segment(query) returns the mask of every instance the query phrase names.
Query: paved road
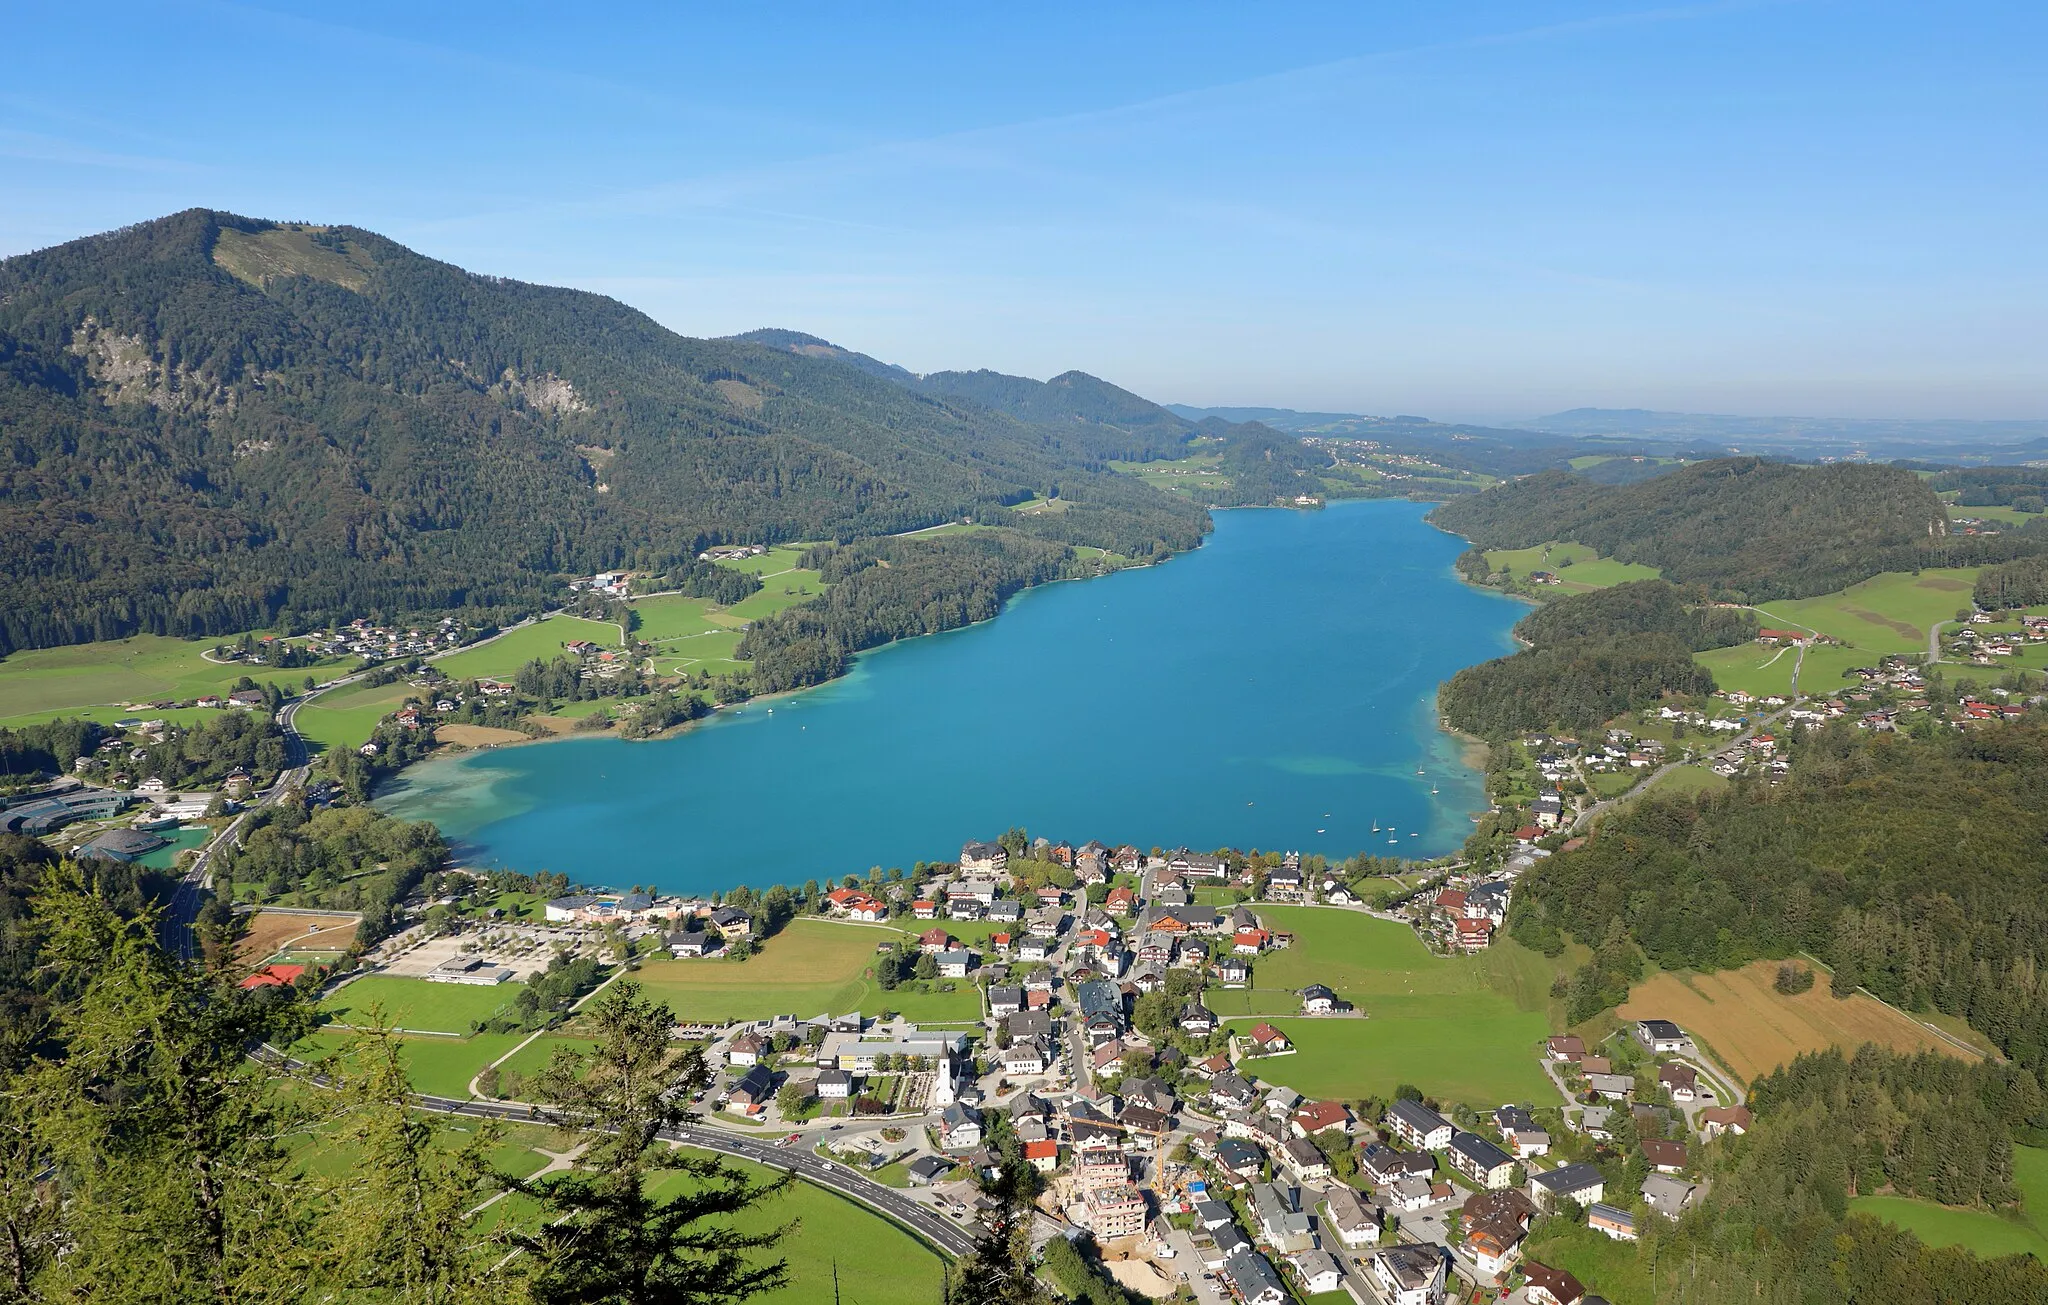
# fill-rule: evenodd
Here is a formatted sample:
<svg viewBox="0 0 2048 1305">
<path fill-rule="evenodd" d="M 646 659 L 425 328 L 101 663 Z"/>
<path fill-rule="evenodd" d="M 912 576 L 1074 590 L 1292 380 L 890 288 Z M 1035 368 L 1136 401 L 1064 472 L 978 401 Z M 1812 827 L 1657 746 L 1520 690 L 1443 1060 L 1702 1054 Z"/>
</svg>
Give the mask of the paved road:
<svg viewBox="0 0 2048 1305">
<path fill-rule="evenodd" d="M 736 1136 L 706 1125 L 662 1130 L 662 1139 L 791 1172 L 806 1181 L 843 1195 L 903 1225 L 950 1257 L 962 1257 L 972 1252 L 974 1237 L 970 1232 L 902 1192 L 873 1181 L 836 1162 L 821 1158 L 801 1144 L 782 1149 L 770 1142 Z M 531 1118 L 529 1105 L 423 1096 L 416 1099 L 421 1108 L 436 1113 L 523 1122 Z"/>
<path fill-rule="evenodd" d="M 243 827 L 255 809 L 274 803 L 286 792 L 303 786 L 310 772 L 310 753 L 303 738 L 293 726 L 297 711 L 323 691 L 355 681 L 359 675 L 340 677 L 284 704 L 276 716 L 284 733 L 288 764 L 269 788 L 260 792 L 244 811 L 204 846 L 176 888 L 159 926 L 164 947 L 188 962 L 196 958 L 200 948 L 194 925 L 210 888 L 214 854 L 231 840 L 238 840 Z"/>
</svg>

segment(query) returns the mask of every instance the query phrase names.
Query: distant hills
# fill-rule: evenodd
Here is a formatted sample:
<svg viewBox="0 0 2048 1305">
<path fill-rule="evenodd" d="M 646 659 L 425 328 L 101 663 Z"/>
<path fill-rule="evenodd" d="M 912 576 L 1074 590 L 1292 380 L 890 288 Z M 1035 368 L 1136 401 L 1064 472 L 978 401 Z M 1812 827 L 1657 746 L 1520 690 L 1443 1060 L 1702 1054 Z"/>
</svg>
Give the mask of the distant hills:
<svg viewBox="0 0 2048 1305">
<path fill-rule="evenodd" d="M 1105 456 L 1170 449 L 1187 423 L 1091 378 L 1063 378 L 1035 400 L 973 378 L 933 382 L 793 331 L 735 340 L 689 339 L 604 296 L 471 274 L 361 229 L 290 224 L 197 209 L 0 262 L 0 612 L 0 651 L 148 632 L 195 635 L 467 608 L 489 616 L 529 612 L 559 593 L 563 576 L 617 567 L 664 569 L 716 542 L 862 538 L 965 517 L 1001 518 L 1005 505 L 1057 493 L 1068 509 L 1013 522 L 1019 531 L 1141 558 L 1194 545 L 1207 525 L 1201 506 L 1106 470 Z"/>
<path fill-rule="evenodd" d="M 1859 443 L 1883 449 L 1905 444 L 1916 448 L 1961 446 L 1968 449 L 2048 448 L 2048 421 L 1997 421 L 1763 417 L 1665 412 L 1640 409 L 1580 408 L 1533 419 L 1526 424 L 1536 431 L 1579 437 L 1625 437 L 1734 443 L 1763 440 L 1775 445 L 1787 441 L 1836 444 Z"/>
<path fill-rule="evenodd" d="M 1643 483 L 1605 486 L 1553 470 L 1444 503 L 1430 519 L 1485 549 L 1522 549 L 1558 539 L 1581 543 L 1622 561 L 1657 567 L 1670 580 L 1753 601 L 1828 593 L 1887 570 L 1909 570 L 1940 561 L 1930 554 L 1949 544 L 1946 508 L 1929 482 L 1901 467 L 1855 463 L 1806 466 L 1746 457 L 1697 462 Z"/>
</svg>

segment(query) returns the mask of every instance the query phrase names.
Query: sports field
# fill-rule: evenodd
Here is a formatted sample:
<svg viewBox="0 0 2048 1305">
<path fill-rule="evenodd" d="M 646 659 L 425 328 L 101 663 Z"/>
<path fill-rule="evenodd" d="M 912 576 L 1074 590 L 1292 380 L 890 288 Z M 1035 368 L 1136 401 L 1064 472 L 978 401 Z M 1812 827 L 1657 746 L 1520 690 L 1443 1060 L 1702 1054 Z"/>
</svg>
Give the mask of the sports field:
<svg viewBox="0 0 2048 1305">
<path fill-rule="evenodd" d="M 2021 1190 L 2024 1202 L 2017 1218 L 1985 1210 L 1946 1207 L 1920 1199 L 1884 1196 L 1858 1197 L 1850 1201 L 1851 1211 L 1869 1214 L 1912 1232 L 1931 1247 L 1961 1246 L 1984 1258 L 2026 1253 L 2048 1262 L 2048 1148 L 2014 1146 L 2014 1181 Z"/>
<path fill-rule="evenodd" d="M 1205 999 L 1219 1015 L 1287 1016 L 1299 1010 L 1298 989 L 1312 983 L 1325 983 L 1364 1012 L 1366 1018 L 1276 1018 L 1271 1021 L 1296 1043 L 1296 1054 L 1257 1060 L 1259 1077 L 1315 1096 L 1389 1095 L 1402 1083 L 1477 1106 L 1546 1098 L 1553 1093 L 1539 1065 L 1537 1047 L 1550 1030 L 1546 1011 L 1551 968 L 1541 956 L 1505 942 L 1480 957 L 1448 959 L 1431 955 L 1409 927 L 1360 913 L 1326 908 L 1259 906 L 1259 914 L 1275 928 L 1295 934 L 1293 946 L 1263 954 L 1253 965 L 1253 990 L 1210 989 Z"/>
<path fill-rule="evenodd" d="M 897 1010 L 924 1022 L 972 1021 L 980 1016 L 979 998 L 965 982 L 950 994 L 886 992 L 863 974 L 872 966 L 876 946 L 903 938 L 897 930 L 803 918 L 789 924 L 747 961 L 650 959 L 632 977 L 655 996 L 665 1000 L 679 1019 L 713 1022 L 763 1018 L 785 1013 L 805 1018 L 816 1015 Z"/>
<path fill-rule="evenodd" d="M 1739 970 L 1702 974 L 1660 973 L 1634 988 L 1617 1012 L 1623 1019 L 1670 1018 L 1696 1037 L 1713 1057 L 1746 1083 L 1805 1052 L 1836 1046 L 1849 1051 L 1869 1041 L 1906 1052 L 1931 1049 L 1973 1059 L 1977 1057 L 1940 1038 L 1905 1015 L 1860 992 L 1843 1001 L 1830 996 L 1827 973 L 1819 971 L 1814 988 L 1792 997 L 1777 993 L 1772 985 L 1779 963 L 1759 960 Z"/>
<path fill-rule="evenodd" d="M 1926 652 L 1930 625 L 1953 619 L 1958 609 L 1969 606 L 1977 568 L 1930 569 L 1918 574 L 1888 572 L 1838 592 L 1807 599 L 1774 602 L 1761 605 L 1759 619 L 1818 630 L 1869 654 Z"/>
<path fill-rule="evenodd" d="M 238 957 L 248 963 L 258 962 L 288 947 L 298 950 L 344 950 L 354 938 L 358 921 L 324 914 L 307 914 L 283 910 L 263 910 L 246 917 L 244 934 L 237 944 Z"/>
<path fill-rule="evenodd" d="M 490 1018 L 509 1006 L 524 985 L 514 982 L 482 986 L 430 982 L 424 979 L 372 974 L 351 982 L 322 1002 L 320 1009 L 341 1024 L 366 1022 L 373 1006 L 380 1008 L 385 1021 L 398 1030 L 468 1035 L 473 1023 Z"/>
<path fill-rule="evenodd" d="M 244 674 L 260 683 L 273 682 L 295 691 L 310 669 L 270 670 L 260 666 L 212 663 L 201 656 L 217 643 L 233 643 L 240 635 L 191 640 L 139 634 L 126 639 L 16 652 L 0 661 L 0 721 L 14 722 L 14 718 L 45 719 L 91 706 L 116 708 L 132 703 L 226 694 Z M 344 663 L 335 659 L 310 670 L 318 678 L 324 678 Z M 111 720 L 126 713 L 115 712 L 95 719 Z M 166 715 L 153 711 L 151 719 Z"/>
<path fill-rule="evenodd" d="M 564 643 L 582 640 L 613 649 L 621 644 L 620 632 L 617 625 L 557 614 L 515 630 L 496 639 L 436 661 L 435 666 L 446 676 L 459 681 L 481 676 L 507 678 L 534 659 L 550 660 L 561 655 Z"/>
</svg>

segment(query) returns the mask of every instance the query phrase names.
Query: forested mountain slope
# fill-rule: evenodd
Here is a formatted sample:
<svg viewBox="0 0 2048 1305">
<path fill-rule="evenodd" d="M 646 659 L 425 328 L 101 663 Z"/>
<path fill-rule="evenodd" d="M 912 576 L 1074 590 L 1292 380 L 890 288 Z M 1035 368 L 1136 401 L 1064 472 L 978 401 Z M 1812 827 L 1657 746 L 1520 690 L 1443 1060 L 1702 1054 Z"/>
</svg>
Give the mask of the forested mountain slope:
<svg viewBox="0 0 2048 1305">
<path fill-rule="evenodd" d="M 1623 561 L 1658 566 L 1667 578 L 1754 601 L 1828 593 L 1880 573 L 1952 561 L 1936 555 L 1947 542 L 1947 513 L 1935 492 L 1912 472 L 1888 466 L 1848 463 L 1809 467 L 1745 457 L 1697 463 L 1654 479 L 1628 485 L 1602 485 L 1559 471 L 1545 472 L 1452 501 L 1433 512 L 1432 521 L 1487 548 L 1523 548 L 1558 539 L 1576 541 Z"/>
<path fill-rule="evenodd" d="M 149 632 L 193 635 L 468 607 L 504 614 L 537 607 L 565 575 L 622 566 L 664 569 L 715 541 L 861 537 L 915 528 L 1057 490 L 1074 508 L 1033 533 L 1139 555 L 1194 545 L 1207 522 L 1199 508 L 1097 468 L 1097 454 L 986 406 L 937 398 L 857 367 L 763 343 L 689 339 L 606 297 L 470 274 L 358 229 L 284 225 L 196 210 L 0 262 L 0 651 Z"/>
</svg>

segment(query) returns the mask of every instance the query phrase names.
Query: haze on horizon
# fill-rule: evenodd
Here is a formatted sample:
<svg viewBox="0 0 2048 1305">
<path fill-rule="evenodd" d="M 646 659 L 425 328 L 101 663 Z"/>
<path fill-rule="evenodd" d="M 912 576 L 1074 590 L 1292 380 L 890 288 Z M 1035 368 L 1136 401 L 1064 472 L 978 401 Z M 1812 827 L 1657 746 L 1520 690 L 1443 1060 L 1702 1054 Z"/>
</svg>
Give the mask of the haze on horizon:
<svg viewBox="0 0 2048 1305">
<path fill-rule="evenodd" d="M 321 12 L 235 4 L 159 6 L 115 2 L 84 24 L 58 6 L 12 12 L 10 79 L 0 97 L 0 255 L 17 253 L 192 206 L 362 226 L 472 270 L 603 291 L 692 336 L 789 326 L 921 371 L 983 367 L 1040 377 L 1078 366 L 1156 400 L 1498 420 L 1584 406 L 1803 416 L 2048 418 L 2044 9 L 2010 4 L 1815 3 L 1302 5 L 1251 14 L 1235 6 L 1079 6 L 983 13 L 936 5 L 871 12 L 832 6 L 621 7 L 602 15 L 552 7 L 367 3 Z"/>
</svg>

